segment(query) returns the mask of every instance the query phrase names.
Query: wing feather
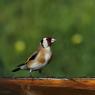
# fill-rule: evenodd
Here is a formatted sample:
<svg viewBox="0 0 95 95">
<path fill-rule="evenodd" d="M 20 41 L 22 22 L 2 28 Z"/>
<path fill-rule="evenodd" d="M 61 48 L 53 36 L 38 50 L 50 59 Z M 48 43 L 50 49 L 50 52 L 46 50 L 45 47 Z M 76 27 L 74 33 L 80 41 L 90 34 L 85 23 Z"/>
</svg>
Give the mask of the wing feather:
<svg viewBox="0 0 95 95">
<path fill-rule="evenodd" d="M 29 57 L 25 63 L 29 63 L 28 62 L 35 59 L 38 53 L 37 51 L 35 52 Z"/>
</svg>

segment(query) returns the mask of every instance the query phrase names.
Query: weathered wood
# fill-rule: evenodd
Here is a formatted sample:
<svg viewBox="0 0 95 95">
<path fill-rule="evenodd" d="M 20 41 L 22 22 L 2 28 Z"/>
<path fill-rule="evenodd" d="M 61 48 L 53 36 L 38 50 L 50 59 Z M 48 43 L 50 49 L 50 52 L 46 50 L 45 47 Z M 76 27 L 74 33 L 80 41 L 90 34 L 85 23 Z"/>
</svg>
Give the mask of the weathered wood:
<svg viewBox="0 0 95 95">
<path fill-rule="evenodd" d="M 93 78 L 80 78 L 68 79 L 64 79 L 48 78 L 17 78 L 13 79 L 7 78 L 0 78 L 0 95 L 95 95 L 95 79 Z"/>
</svg>

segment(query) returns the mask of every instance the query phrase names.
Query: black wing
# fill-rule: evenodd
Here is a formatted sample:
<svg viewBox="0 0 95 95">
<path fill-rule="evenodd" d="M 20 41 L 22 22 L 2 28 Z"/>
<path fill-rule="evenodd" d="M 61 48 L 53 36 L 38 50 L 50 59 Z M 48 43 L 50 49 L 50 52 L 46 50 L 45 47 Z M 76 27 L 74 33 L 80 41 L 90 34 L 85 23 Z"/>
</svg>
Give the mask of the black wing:
<svg viewBox="0 0 95 95">
<path fill-rule="evenodd" d="M 27 63 L 27 62 L 35 59 L 38 53 L 39 52 L 34 52 L 27 60 L 25 63 Z"/>
<path fill-rule="evenodd" d="M 34 60 L 36 57 L 38 53 L 36 51 L 35 54 L 34 52 L 32 56 L 30 56 L 29 61 L 32 60 Z"/>
<path fill-rule="evenodd" d="M 23 63 L 21 64 L 16 66 L 19 67 L 25 65 L 25 63 Z"/>
</svg>

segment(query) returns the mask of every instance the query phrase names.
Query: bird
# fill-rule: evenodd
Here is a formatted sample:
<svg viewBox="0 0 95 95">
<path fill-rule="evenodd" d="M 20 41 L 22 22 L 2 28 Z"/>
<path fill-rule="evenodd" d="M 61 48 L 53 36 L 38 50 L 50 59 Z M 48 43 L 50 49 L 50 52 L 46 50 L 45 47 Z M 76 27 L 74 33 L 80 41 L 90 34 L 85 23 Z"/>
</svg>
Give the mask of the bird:
<svg viewBox="0 0 95 95">
<path fill-rule="evenodd" d="M 43 68 L 48 64 L 52 57 L 52 52 L 51 48 L 52 44 L 56 41 L 56 39 L 52 37 L 45 37 L 41 39 L 40 44 L 37 50 L 37 51 L 34 52 L 26 61 L 27 62 L 23 62 L 25 63 L 18 65 L 14 70 L 13 68 L 12 72 L 16 72 L 20 70 L 29 70 L 29 74 L 30 73 L 34 71 L 39 71 L 39 73 L 41 73 Z"/>
</svg>

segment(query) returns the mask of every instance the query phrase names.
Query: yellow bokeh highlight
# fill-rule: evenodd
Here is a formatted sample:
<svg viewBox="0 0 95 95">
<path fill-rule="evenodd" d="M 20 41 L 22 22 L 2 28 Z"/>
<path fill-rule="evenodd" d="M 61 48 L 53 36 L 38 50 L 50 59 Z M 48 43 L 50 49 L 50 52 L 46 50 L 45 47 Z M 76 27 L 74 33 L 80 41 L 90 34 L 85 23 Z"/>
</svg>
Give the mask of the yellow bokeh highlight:
<svg viewBox="0 0 95 95">
<path fill-rule="evenodd" d="M 16 41 L 14 46 L 16 51 L 19 52 L 23 52 L 24 51 L 26 47 L 25 42 L 21 41 L 17 41 L 17 43 Z"/>
<path fill-rule="evenodd" d="M 83 38 L 81 34 L 74 34 L 71 39 L 72 43 L 75 44 L 81 44 L 83 40 Z"/>
</svg>

